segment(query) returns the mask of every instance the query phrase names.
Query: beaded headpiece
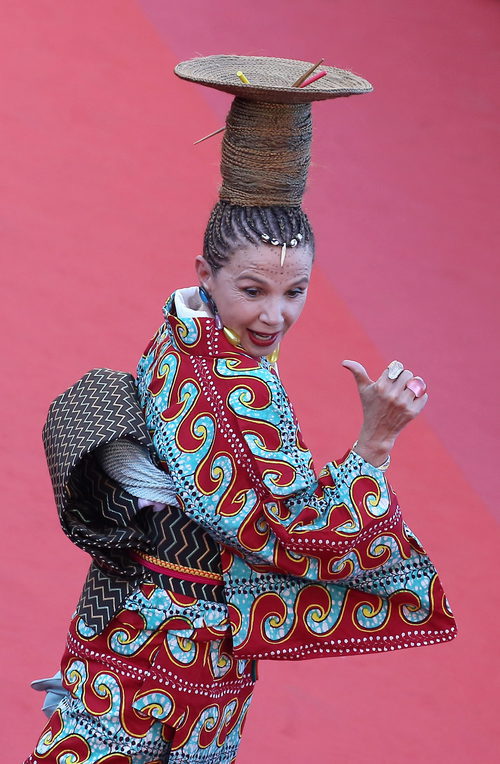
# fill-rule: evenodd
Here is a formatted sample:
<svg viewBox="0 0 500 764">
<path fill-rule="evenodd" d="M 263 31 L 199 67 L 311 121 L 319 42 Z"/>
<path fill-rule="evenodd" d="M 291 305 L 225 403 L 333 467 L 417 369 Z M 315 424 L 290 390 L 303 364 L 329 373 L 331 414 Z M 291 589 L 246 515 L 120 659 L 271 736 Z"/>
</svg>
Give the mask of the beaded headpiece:
<svg viewBox="0 0 500 764">
<path fill-rule="evenodd" d="M 285 242 L 281 242 L 277 239 L 271 238 L 268 234 L 264 233 L 260 235 L 263 241 L 272 245 L 281 247 L 280 265 L 283 266 L 284 261 L 286 256 L 286 252 L 287 246 L 292 247 L 290 248 L 296 247 L 302 238 L 302 234 L 298 233 L 293 236 L 289 243 Z"/>
<path fill-rule="evenodd" d="M 184 61 L 175 67 L 175 72 L 179 77 L 213 88 L 227 92 L 235 96 L 226 120 L 226 126 L 207 137 L 224 131 L 221 162 L 222 185 L 219 192 L 220 199 L 241 206 L 278 206 L 300 207 L 305 189 L 309 165 L 312 134 L 311 102 L 371 92 L 372 86 L 366 80 L 348 71 L 332 67 L 295 60 L 269 57 L 218 55 Z M 262 240 L 281 249 L 281 261 L 283 265 L 287 247 L 297 246 L 301 238 L 298 234 L 288 242 L 281 242 L 263 233 Z M 314 71 L 321 65 L 321 71 Z"/>
</svg>

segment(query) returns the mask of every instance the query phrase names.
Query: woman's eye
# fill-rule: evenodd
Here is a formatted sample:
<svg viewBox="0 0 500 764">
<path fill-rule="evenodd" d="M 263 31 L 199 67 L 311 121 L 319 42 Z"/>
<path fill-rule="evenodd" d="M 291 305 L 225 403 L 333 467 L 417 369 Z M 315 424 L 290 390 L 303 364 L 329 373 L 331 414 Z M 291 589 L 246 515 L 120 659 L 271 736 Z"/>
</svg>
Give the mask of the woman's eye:
<svg viewBox="0 0 500 764">
<path fill-rule="evenodd" d="M 246 294 L 251 297 L 256 297 L 258 294 L 258 290 L 255 288 L 245 288 L 244 290 L 245 294 Z"/>
<path fill-rule="evenodd" d="M 304 290 L 300 289 L 296 289 L 294 290 L 290 290 L 288 293 L 289 297 L 290 297 L 294 298 L 304 294 Z"/>
</svg>

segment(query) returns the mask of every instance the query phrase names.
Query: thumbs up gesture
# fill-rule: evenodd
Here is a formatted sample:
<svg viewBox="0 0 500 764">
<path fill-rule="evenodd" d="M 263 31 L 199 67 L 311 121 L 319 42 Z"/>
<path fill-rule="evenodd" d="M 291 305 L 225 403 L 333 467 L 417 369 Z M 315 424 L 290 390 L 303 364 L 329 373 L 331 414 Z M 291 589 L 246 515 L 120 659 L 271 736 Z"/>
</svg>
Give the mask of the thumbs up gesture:
<svg viewBox="0 0 500 764">
<path fill-rule="evenodd" d="M 411 371 L 404 369 L 394 378 L 389 378 L 394 375 L 387 367 L 376 381 L 372 380 L 363 365 L 353 360 L 343 360 L 342 365 L 351 372 L 357 385 L 363 411 L 363 424 L 354 450 L 367 461 L 376 466 L 381 465 L 390 453 L 399 434 L 406 425 L 417 416 L 427 403 L 428 397 L 424 380 L 420 377 L 415 377 Z"/>
</svg>

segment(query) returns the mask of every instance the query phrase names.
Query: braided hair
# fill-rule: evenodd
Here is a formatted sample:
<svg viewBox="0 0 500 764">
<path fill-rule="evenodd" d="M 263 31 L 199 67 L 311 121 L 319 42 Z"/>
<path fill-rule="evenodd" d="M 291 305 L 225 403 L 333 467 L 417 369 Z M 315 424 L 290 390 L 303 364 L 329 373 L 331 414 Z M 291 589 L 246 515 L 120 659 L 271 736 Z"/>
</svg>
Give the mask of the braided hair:
<svg viewBox="0 0 500 764">
<path fill-rule="evenodd" d="M 249 244 L 256 246 L 263 245 L 263 235 L 280 242 L 289 244 L 292 239 L 299 238 L 299 246 L 308 246 L 314 255 L 314 236 L 308 217 L 300 207 L 274 206 L 245 206 L 235 205 L 221 199 L 213 209 L 205 232 L 203 254 L 205 259 L 214 272 L 228 261 L 232 252 L 239 247 Z"/>
</svg>

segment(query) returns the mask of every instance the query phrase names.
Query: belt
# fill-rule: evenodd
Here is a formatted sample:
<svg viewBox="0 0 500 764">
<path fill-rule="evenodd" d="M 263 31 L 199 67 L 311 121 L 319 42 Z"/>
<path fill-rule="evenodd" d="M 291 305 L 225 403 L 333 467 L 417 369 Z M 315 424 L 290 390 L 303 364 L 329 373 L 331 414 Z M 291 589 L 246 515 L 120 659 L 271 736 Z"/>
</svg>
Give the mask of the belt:
<svg viewBox="0 0 500 764">
<path fill-rule="evenodd" d="M 196 583 L 219 585 L 223 585 L 223 578 L 220 574 L 187 567 L 162 560 L 150 555 L 136 551 L 132 551 L 130 555 L 134 560 L 150 570 L 176 578 L 185 580 Z"/>
</svg>

